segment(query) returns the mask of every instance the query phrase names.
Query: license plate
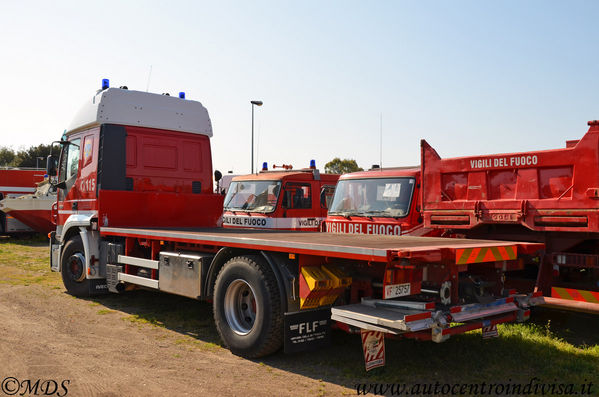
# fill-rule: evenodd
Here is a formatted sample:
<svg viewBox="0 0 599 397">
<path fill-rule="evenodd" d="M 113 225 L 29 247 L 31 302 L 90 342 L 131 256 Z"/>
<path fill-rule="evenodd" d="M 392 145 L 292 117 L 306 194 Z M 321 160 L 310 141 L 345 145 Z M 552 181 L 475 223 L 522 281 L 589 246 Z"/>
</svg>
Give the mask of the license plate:
<svg viewBox="0 0 599 397">
<path fill-rule="evenodd" d="M 398 297 L 407 296 L 411 294 L 411 283 L 405 283 L 403 284 L 397 284 L 389 285 L 385 286 L 384 295 L 384 299 L 389 299 Z"/>
</svg>

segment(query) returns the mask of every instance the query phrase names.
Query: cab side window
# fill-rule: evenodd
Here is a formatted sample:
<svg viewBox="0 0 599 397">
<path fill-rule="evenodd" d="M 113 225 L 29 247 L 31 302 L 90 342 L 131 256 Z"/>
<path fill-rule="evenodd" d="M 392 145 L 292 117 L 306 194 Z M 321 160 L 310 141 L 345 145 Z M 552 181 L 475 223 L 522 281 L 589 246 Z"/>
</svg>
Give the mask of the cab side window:
<svg viewBox="0 0 599 397">
<path fill-rule="evenodd" d="M 282 202 L 283 207 L 290 209 L 308 209 L 312 208 L 312 203 L 311 186 L 307 184 L 290 184 L 285 185 L 284 191 L 283 204 Z"/>
<path fill-rule="evenodd" d="M 63 148 L 60 159 L 59 172 L 59 182 L 65 182 L 65 189 L 59 189 L 59 199 L 63 201 L 74 184 L 78 173 L 80 156 L 80 149 L 81 139 L 76 139 L 72 141 L 72 143 Z"/>
<path fill-rule="evenodd" d="M 321 208 L 326 209 L 328 209 L 332 201 L 335 191 L 335 186 L 328 185 L 321 187 L 320 200 Z"/>
<path fill-rule="evenodd" d="M 80 139 L 77 139 L 71 142 L 75 145 L 69 145 L 68 150 L 66 163 L 66 180 L 70 179 L 77 176 L 79 166 L 80 148 Z"/>
</svg>

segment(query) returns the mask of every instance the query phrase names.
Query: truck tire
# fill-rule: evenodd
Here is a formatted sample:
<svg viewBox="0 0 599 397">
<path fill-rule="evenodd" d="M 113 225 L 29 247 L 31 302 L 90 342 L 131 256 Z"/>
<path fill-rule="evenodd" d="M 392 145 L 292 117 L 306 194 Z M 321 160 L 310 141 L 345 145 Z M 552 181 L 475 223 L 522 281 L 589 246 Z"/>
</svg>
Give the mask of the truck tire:
<svg viewBox="0 0 599 397">
<path fill-rule="evenodd" d="M 269 266 L 262 261 L 260 257 L 247 255 L 233 258 L 226 263 L 218 274 L 215 284 L 213 304 L 215 322 L 221 338 L 233 354 L 248 358 L 255 358 L 274 353 L 282 346 L 283 322 L 279 290 L 275 276 Z"/>
<path fill-rule="evenodd" d="M 71 238 L 65 245 L 62 255 L 61 264 L 61 272 L 64 286 L 69 294 L 80 297 L 85 297 L 90 295 L 89 281 L 86 277 L 85 270 L 85 259 L 83 243 L 80 236 L 76 235 Z"/>
</svg>

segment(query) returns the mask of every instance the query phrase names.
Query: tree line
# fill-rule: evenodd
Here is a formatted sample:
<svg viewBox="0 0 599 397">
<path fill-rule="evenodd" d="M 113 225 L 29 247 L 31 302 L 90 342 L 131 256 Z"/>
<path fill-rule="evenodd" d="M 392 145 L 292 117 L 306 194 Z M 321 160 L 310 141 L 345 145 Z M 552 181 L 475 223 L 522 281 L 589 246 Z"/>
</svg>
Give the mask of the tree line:
<svg viewBox="0 0 599 397">
<path fill-rule="evenodd" d="M 0 147 L 0 167 L 35 167 L 46 168 L 46 157 L 50 154 L 51 146 L 50 144 L 47 145 L 41 144 L 36 146 L 32 146 L 27 149 L 15 150 L 9 147 Z"/>
</svg>

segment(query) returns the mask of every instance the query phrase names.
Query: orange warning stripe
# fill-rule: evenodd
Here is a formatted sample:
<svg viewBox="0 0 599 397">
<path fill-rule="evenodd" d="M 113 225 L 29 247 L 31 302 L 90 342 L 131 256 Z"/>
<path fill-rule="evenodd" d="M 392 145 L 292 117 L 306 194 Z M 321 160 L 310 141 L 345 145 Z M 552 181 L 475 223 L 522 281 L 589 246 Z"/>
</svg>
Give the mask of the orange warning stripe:
<svg viewBox="0 0 599 397">
<path fill-rule="evenodd" d="M 595 303 L 599 303 L 599 292 L 563 288 L 559 287 L 552 287 L 551 297 L 564 299 L 584 302 Z"/>
<path fill-rule="evenodd" d="M 456 264 L 464 264 L 499 261 L 504 260 L 514 260 L 517 256 L 517 246 L 504 246 L 500 247 L 469 248 L 462 248 L 456 249 Z"/>
</svg>

